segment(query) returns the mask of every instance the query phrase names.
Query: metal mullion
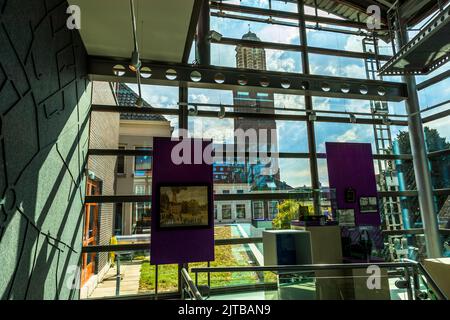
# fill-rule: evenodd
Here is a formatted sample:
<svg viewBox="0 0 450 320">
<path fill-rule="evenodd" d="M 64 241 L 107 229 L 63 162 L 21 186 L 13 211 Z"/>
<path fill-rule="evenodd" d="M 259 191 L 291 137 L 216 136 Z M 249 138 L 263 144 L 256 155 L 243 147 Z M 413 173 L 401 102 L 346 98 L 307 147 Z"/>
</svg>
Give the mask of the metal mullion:
<svg viewBox="0 0 450 320">
<path fill-rule="evenodd" d="M 278 50 L 289 51 L 305 52 L 311 53 L 341 57 L 357 58 L 362 59 L 371 58 L 375 59 L 376 55 L 375 54 L 360 52 L 331 49 L 316 47 L 308 46 L 302 43 L 301 45 L 259 41 L 238 39 L 226 37 L 222 37 L 220 40 L 216 40 L 212 39 L 210 42 L 224 45 L 228 45 L 249 47 Z M 384 55 L 380 55 L 377 57 L 381 60 L 386 61 L 391 59 L 391 57 Z M 304 28 L 306 29 L 306 25 Z"/>
<path fill-rule="evenodd" d="M 310 166 L 311 184 L 313 190 L 318 190 L 320 187 L 320 183 L 318 165 L 317 151 L 315 133 L 315 123 L 308 117 L 307 126 L 308 149 L 310 154 L 310 158 L 309 162 Z M 307 48 L 308 44 L 306 28 L 304 6 L 304 1 L 302 0 L 297 3 L 299 27 L 299 35 L 303 50 L 301 58 L 303 73 L 308 75 L 310 74 L 309 55 Z M 320 206 L 320 200 L 317 193 L 313 192 L 313 206 L 315 214 L 319 214 Z M 309 111 L 313 111 L 313 104 L 311 95 L 307 94 L 305 96 L 305 108 Z"/>
<path fill-rule="evenodd" d="M 401 160 L 412 161 L 412 155 L 404 154 L 399 155 L 391 154 L 374 154 L 373 156 L 374 160 Z"/>
<path fill-rule="evenodd" d="M 150 150 L 146 150 L 126 149 L 89 149 L 88 152 L 88 156 L 152 156 L 154 151 Z"/>
<path fill-rule="evenodd" d="M 251 22 L 264 23 L 274 25 L 278 25 L 297 28 L 299 27 L 298 23 L 288 22 L 280 20 L 275 20 L 273 19 L 269 21 L 268 19 L 248 16 L 228 14 L 224 13 L 216 12 L 212 12 L 211 15 L 212 16 L 225 19 L 231 19 L 235 20 Z M 345 30 L 319 26 L 319 23 L 315 23 L 317 24 L 313 26 L 309 25 L 306 26 L 307 29 L 312 30 L 329 32 L 343 34 L 359 36 L 364 36 L 368 34 L 359 31 Z"/>
<path fill-rule="evenodd" d="M 428 158 L 432 158 L 444 156 L 450 156 L 450 149 L 444 149 L 442 150 L 431 152 L 428 153 Z"/>
<path fill-rule="evenodd" d="M 306 192 L 302 193 L 300 192 L 274 192 L 268 191 L 270 192 L 259 192 L 236 194 L 214 194 L 214 201 L 226 201 L 241 200 L 239 201 L 246 200 L 275 200 L 298 199 L 304 199 L 309 200 L 311 197 L 311 192 Z"/>
<path fill-rule="evenodd" d="M 448 70 L 430 79 L 424 81 L 418 84 L 417 85 L 417 90 L 420 91 L 425 89 L 446 79 L 450 77 L 450 70 Z"/>
<path fill-rule="evenodd" d="M 104 112 L 127 113 L 143 114 L 162 115 L 179 115 L 179 110 L 178 109 L 159 108 L 149 107 L 143 107 L 141 108 L 133 106 L 126 106 L 106 105 L 102 105 L 94 104 L 90 107 L 92 112 Z"/>
<path fill-rule="evenodd" d="M 450 103 L 450 100 L 446 100 L 446 101 L 441 102 L 437 104 L 431 106 L 420 110 L 420 113 L 424 113 L 432 110 L 443 106 L 449 103 Z"/>
<path fill-rule="evenodd" d="M 450 195 L 450 188 L 444 188 L 440 189 L 433 189 L 433 194 L 436 195 Z"/>
<path fill-rule="evenodd" d="M 310 157 L 309 153 L 294 153 L 282 152 L 274 153 L 269 152 L 265 153 L 264 152 L 260 152 L 256 154 L 258 158 L 267 157 L 273 158 L 274 157 L 282 159 L 309 159 Z M 242 156 L 239 156 L 237 151 L 234 151 L 232 156 L 235 160 L 240 158 Z M 222 152 L 223 156 L 225 156 L 228 160 L 228 155 L 226 150 L 225 148 Z M 248 158 L 251 152 L 246 152 L 245 154 L 245 158 Z M 214 153 L 216 152 L 213 152 L 213 158 L 220 157 Z"/>
<path fill-rule="evenodd" d="M 342 117 L 321 116 L 317 116 L 316 122 L 323 122 L 342 123 L 350 123 L 349 119 Z M 383 124 L 383 120 L 379 119 L 365 118 L 357 118 L 355 123 L 353 124 L 365 124 L 369 125 L 378 124 L 380 125 Z M 409 122 L 405 121 L 395 120 L 391 120 L 390 124 L 392 125 L 399 126 L 407 126 Z"/>
<path fill-rule="evenodd" d="M 151 202 L 151 196 L 147 195 L 104 195 L 102 196 L 86 196 L 85 199 L 85 204 L 96 203 L 142 203 Z"/>
<path fill-rule="evenodd" d="M 199 19 L 197 27 L 197 41 L 196 39 L 199 63 L 202 65 L 210 65 L 211 59 L 211 44 L 208 38 L 210 30 L 210 6 L 208 0 L 204 0 L 200 12 Z"/>
<path fill-rule="evenodd" d="M 301 115 L 281 114 L 248 113 L 242 112 L 227 112 L 223 118 L 249 118 L 266 119 L 270 119 L 286 121 L 308 121 L 308 116 Z M 317 116 L 315 122 L 347 123 L 351 123 L 349 118 L 344 117 L 322 116 Z M 365 124 L 369 125 L 378 124 L 380 125 L 384 123 L 382 119 L 365 118 L 356 118 L 354 124 Z M 217 117 L 217 112 L 213 111 L 198 111 L 197 117 L 213 118 Z M 407 126 L 407 121 L 397 120 L 391 120 L 390 123 L 391 125 L 400 126 Z M 307 111 L 312 113 L 316 111 Z"/>
<path fill-rule="evenodd" d="M 297 20 L 299 19 L 299 14 L 297 13 L 278 10 L 271 10 L 260 8 L 245 6 L 228 4 L 220 3 L 213 1 L 210 6 L 212 9 L 233 12 L 238 12 L 257 15 L 264 16 L 269 16 L 286 19 Z M 358 29 L 367 29 L 367 24 L 338 19 L 331 18 L 305 14 L 304 17 L 305 21 L 317 23 L 321 23 L 341 26 Z"/>
<path fill-rule="evenodd" d="M 180 116 L 181 112 L 178 110 L 172 109 L 163 109 L 128 107 L 106 106 L 92 105 L 92 111 L 97 112 L 112 112 L 125 113 L 148 114 L 161 114 L 176 115 Z M 270 119 L 292 121 L 304 121 L 308 120 L 308 116 L 302 115 L 280 114 L 258 113 L 232 112 L 226 112 L 225 118 L 245 117 L 252 118 Z M 317 116 L 316 122 L 325 122 L 350 123 L 350 120 L 344 117 L 321 116 Z M 381 124 L 383 120 L 376 120 L 369 118 L 357 118 L 355 123 L 366 124 Z M 196 116 L 201 117 L 212 117 L 210 118 L 218 117 L 218 112 L 212 111 L 200 110 Z M 450 110 L 434 115 L 424 119 L 424 122 L 431 121 L 450 114 Z M 405 126 L 407 125 L 407 121 L 391 120 L 391 125 Z M 310 109 L 306 109 L 305 112 L 313 113 L 325 113 L 325 111 L 317 111 Z M 306 95 L 305 98 L 305 105 L 307 104 L 306 101 L 310 99 L 310 96 Z"/>
<path fill-rule="evenodd" d="M 258 192 L 238 194 L 218 194 L 214 195 L 214 201 L 232 201 L 255 200 L 276 200 L 299 199 L 303 199 L 310 200 L 311 196 L 311 192 L 272 192 Z M 410 190 L 408 191 L 393 191 L 379 192 L 377 193 L 380 198 L 397 197 L 397 196 L 406 197 L 417 197 L 418 193 L 416 190 Z M 450 194 L 450 189 L 441 189 L 439 190 L 435 190 L 435 194 Z"/>
<path fill-rule="evenodd" d="M 223 14 L 215 12 L 211 12 L 211 16 L 219 17 L 220 18 L 237 20 L 264 23 L 276 25 L 279 25 L 291 27 L 298 27 L 298 25 L 294 23 L 286 22 L 279 20 L 271 20 L 270 22 L 266 19 L 254 17 L 247 16 L 243 16 L 228 14 Z"/>
<path fill-rule="evenodd" d="M 378 192 L 378 196 L 384 198 L 401 196 L 402 197 L 416 197 L 418 196 L 418 192 L 415 190 L 409 190 L 407 191 L 384 191 Z"/>
<path fill-rule="evenodd" d="M 258 106 L 259 109 L 272 110 L 278 111 L 293 112 L 300 112 L 309 113 L 313 112 L 317 114 L 318 113 L 332 114 L 353 115 L 358 115 L 370 117 L 373 117 L 373 113 L 353 112 L 345 111 L 323 110 L 315 110 L 313 111 L 305 109 L 295 108 L 288 108 L 270 107 Z M 235 108 L 235 105 L 222 104 L 204 103 L 187 103 L 184 105 L 191 106 L 210 108 L 216 108 L 220 107 L 229 108 Z M 407 115 L 403 115 L 391 114 L 387 113 L 382 115 L 384 116 L 394 118 L 402 118 L 407 119 Z M 248 107 L 257 107 L 255 105 Z"/>
<path fill-rule="evenodd" d="M 446 111 L 439 112 L 430 116 L 425 117 L 422 119 L 422 123 L 425 123 L 441 119 L 446 117 L 450 115 L 450 109 L 448 110 L 444 110 Z"/>
<path fill-rule="evenodd" d="M 257 113 L 233 112 L 226 112 L 224 118 L 234 118 L 238 117 L 247 118 L 270 119 L 281 120 L 298 121 L 305 121 L 308 117 L 301 115 L 287 115 L 279 114 Z M 200 110 L 196 116 L 201 117 L 213 118 L 218 117 L 218 112 L 214 111 L 210 111 Z"/>
<path fill-rule="evenodd" d="M 188 127 L 188 108 L 186 104 L 188 103 L 188 88 L 186 84 L 184 83 L 180 83 L 179 90 L 179 119 L 178 126 L 179 130 L 185 130 L 187 133 Z"/>
</svg>

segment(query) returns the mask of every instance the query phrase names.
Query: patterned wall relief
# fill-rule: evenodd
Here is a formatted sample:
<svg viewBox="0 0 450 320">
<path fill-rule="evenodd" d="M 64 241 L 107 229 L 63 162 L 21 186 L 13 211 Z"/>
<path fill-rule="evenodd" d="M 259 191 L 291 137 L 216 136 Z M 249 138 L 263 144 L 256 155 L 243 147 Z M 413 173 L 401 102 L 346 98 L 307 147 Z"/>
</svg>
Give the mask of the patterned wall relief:
<svg viewBox="0 0 450 320">
<path fill-rule="evenodd" d="M 86 52 L 78 32 L 66 29 L 68 2 L 59 0 L 0 0 L 0 251 L 0 299 L 69 299 L 78 297 L 78 290 L 71 284 L 80 263 L 80 258 L 83 216 L 83 203 L 85 190 L 84 169 L 86 165 L 89 127 L 89 111 L 91 99 L 91 85 L 87 79 L 86 64 Z"/>
</svg>

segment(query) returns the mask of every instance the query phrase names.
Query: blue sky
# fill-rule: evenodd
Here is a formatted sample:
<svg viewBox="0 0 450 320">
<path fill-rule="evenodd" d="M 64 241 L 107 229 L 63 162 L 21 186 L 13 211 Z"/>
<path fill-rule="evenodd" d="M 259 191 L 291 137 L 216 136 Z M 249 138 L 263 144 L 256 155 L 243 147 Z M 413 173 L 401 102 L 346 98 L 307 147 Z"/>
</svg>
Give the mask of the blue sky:
<svg viewBox="0 0 450 320">
<path fill-rule="evenodd" d="M 373 126 L 335 123 L 316 123 L 317 152 L 325 152 L 324 145 L 326 141 L 357 142 L 371 142 L 375 153 Z M 310 54 L 311 73 L 324 75 L 359 78 L 366 78 L 363 60 L 357 59 Z M 285 121 L 277 121 L 278 139 L 279 150 L 283 152 L 308 152 L 305 123 Z M 313 46 L 352 51 L 362 51 L 362 37 L 312 30 L 308 30 L 308 45 Z M 190 118 L 189 123 L 190 128 L 198 128 L 205 138 L 212 138 L 217 142 L 232 142 L 233 120 L 213 118 Z M 250 22 L 250 30 L 264 41 L 293 44 L 299 44 L 298 28 Z M 281 179 L 293 186 L 310 185 L 309 165 L 307 160 L 280 159 Z M 273 50 L 266 50 L 267 70 L 291 72 L 301 72 L 301 55 L 297 52 Z M 177 107 L 178 91 L 177 87 L 144 86 L 143 91 L 144 99 L 155 107 Z M 315 109 L 361 112 L 369 112 L 369 101 L 313 97 Z M 220 104 L 233 104 L 232 91 L 226 90 L 189 89 L 189 102 Z M 249 22 L 244 21 L 211 17 L 211 28 L 225 36 L 240 39 L 249 29 Z M 450 84 L 448 79 L 419 93 L 421 109 L 446 100 L 450 97 Z M 212 65 L 235 67 L 235 47 L 215 44 L 212 48 Z M 285 94 L 274 94 L 275 106 L 290 108 L 304 108 L 304 97 Z M 427 124 L 427 126 L 434 128 L 450 141 L 450 121 L 449 117 Z M 268 8 L 268 0 L 243 0 L 240 4 Z M 391 113 L 405 114 L 405 103 L 389 103 Z M 296 5 L 285 6 L 284 2 L 274 1 L 274 9 L 296 11 Z M 321 182 L 327 183 L 326 163 L 319 161 Z M 417 77 L 418 83 L 438 73 L 450 68 L 450 63 L 428 76 Z M 399 131 L 407 128 L 392 127 L 392 133 L 395 137 Z M 382 53 L 390 53 L 390 45 L 383 44 Z M 178 121 L 176 117 L 166 117 L 176 126 Z M 391 81 L 401 81 L 397 76 L 384 79 Z M 315 14 L 311 8 L 306 8 L 307 14 Z M 441 111 L 450 107 L 447 105 L 432 112 Z M 228 1 L 239 5 L 239 0 Z M 331 16 L 321 11 L 321 15 Z"/>
</svg>

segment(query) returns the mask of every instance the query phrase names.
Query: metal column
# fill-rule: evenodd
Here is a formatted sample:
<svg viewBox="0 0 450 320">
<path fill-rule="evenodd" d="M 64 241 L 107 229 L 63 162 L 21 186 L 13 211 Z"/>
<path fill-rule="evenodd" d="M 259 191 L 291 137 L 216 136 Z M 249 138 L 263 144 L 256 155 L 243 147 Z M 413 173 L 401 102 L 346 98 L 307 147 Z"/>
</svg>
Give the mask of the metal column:
<svg viewBox="0 0 450 320">
<path fill-rule="evenodd" d="M 181 131 L 181 129 L 188 130 L 188 105 L 187 107 L 188 99 L 188 88 L 186 83 L 180 83 L 179 88 L 179 120 L 178 127 Z"/>
<path fill-rule="evenodd" d="M 198 62 L 202 65 L 210 65 L 211 58 L 210 57 L 210 39 L 208 39 L 210 30 L 210 13 L 209 0 L 204 0 L 201 10 L 197 28 L 197 42 Z"/>
<path fill-rule="evenodd" d="M 410 141 L 416 182 L 421 215 L 426 242 L 427 254 L 428 258 L 435 258 L 442 257 L 442 250 L 440 240 L 438 223 L 434 205 L 433 190 L 427 154 L 418 96 L 415 78 L 413 75 L 403 75 L 403 81 L 407 84 L 408 96 L 406 102 L 406 106 L 408 117 L 408 124 Z M 407 30 L 401 27 L 397 29 L 398 46 L 402 48 L 408 41 L 408 37 Z"/>
<path fill-rule="evenodd" d="M 319 203 L 320 195 L 315 192 L 317 190 L 319 190 L 320 186 L 318 169 L 316 145 L 314 122 L 308 118 L 306 122 L 307 126 L 308 142 L 309 151 L 310 157 L 310 162 L 311 184 L 314 191 L 314 205 L 315 214 L 319 214 Z M 300 37 L 301 45 L 303 46 L 302 55 L 302 66 L 304 74 L 310 74 L 309 59 L 307 49 L 307 37 L 305 21 L 305 17 L 304 6 L 303 1 L 298 1 L 299 25 Z M 313 112 L 313 107 L 312 98 L 309 94 L 305 94 L 305 109 Z"/>
</svg>

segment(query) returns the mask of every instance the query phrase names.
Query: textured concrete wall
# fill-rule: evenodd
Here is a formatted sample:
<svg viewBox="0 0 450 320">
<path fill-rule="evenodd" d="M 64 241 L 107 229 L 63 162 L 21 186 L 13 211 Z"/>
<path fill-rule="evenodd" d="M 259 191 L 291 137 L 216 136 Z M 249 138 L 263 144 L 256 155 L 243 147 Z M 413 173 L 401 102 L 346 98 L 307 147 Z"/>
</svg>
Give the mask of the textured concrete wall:
<svg viewBox="0 0 450 320">
<path fill-rule="evenodd" d="M 88 113 L 91 97 L 90 84 L 86 78 L 86 52 L 77 31 L 69 31 L 66 27 L 66 0 L 0 0 L 0 208 L 0 299 L 77 299 L 80 291 L 69 286 L 80 260 L 85 188 L 84 168 L 87 160 L 89 121 Z"/>
</svg>

